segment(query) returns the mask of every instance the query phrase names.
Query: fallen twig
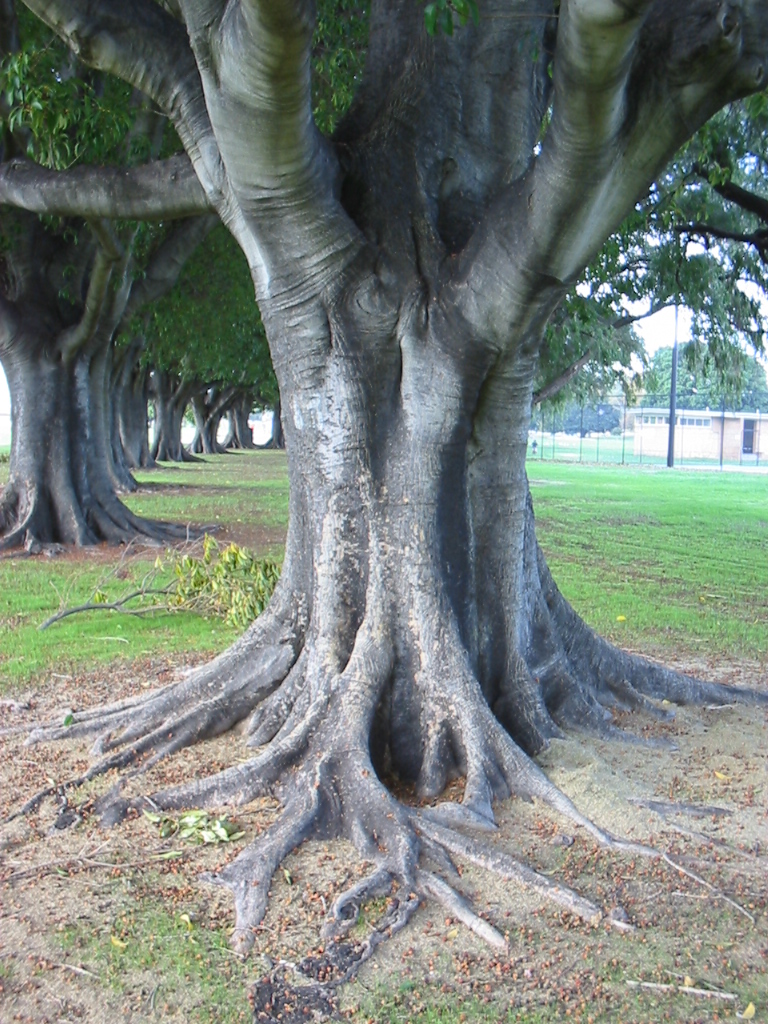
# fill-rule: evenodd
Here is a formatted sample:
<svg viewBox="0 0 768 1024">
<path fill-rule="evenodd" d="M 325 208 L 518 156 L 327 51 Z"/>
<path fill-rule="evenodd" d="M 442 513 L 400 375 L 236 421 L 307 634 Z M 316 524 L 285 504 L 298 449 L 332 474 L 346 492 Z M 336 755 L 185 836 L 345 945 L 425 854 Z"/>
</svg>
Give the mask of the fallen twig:
<svg viewBox="0 0 768 1024">
<path fill-rule="evenodd" d="M 752 924 L 756 923 L 753 915 L 734 900 L 728 896 L 701 876 L 685 868 L 680 864 L 674 860 L 667 854 L 662 852 L 660 855 L 665 862 L 694 881 L 708 889 L 711 893 L 726 902 L 750 920 Z"/>
<path fill-rule="evenodd" d="M 63 869 L 67 874 L 94 869 L 116 869 L 120 871 L 133 869 L 144 868 L 150 863 L 162 860 L 170 859 L 169 854 L 176 854 L 174 860 L 181 860 L 193 852 L 193 847 L 188 850 L 155 852 L 140 860 L 128 862 L 117 862 L 101 861 L 86 857 L 61 859 L 47 862 L 11 874 L 4 881 L 13 882 L 32 877 L 39 876 Z"/>
<path fill-rule="evenodd" d="M 736 1001 L 739 997 L 735 994 L 712 989 L 704 989 L 691 986 L 626 980 L 627 987 L 648 989 L 649 990 L 673 993 L 679 993 L 707 998 L 729 1001 Z"/>
<path fill-rule="evenodd" d="M 696 818 L 731 816 L 734 812 L 728 808 L 712 805 L 702 805 L 679 803 L 674 803 L 649 799 L 629 797 L 628 802 L 634 805 L 649 809 L 664 817 L 670 814 L 682 814 Z"/>
<path fill-rule="evenodd" d="M 167 605 L 159 604 L 137 609 L 125 608 L 126 603 L 137 598 L 150 594 L 166 594 L 171 593 L 171 586 L 165 588 L 141 589 L 134 591 L 114 602 L 89 602 L 62 610 L 47 619 L 37 628 L 41 631 L 46 630 L 49 626 L 70 616 L 90 611 L 115 611 L 129 615 L 140 616 L 159 611 L 167 611 Z"/>
<path fill-rule="evenodd" d="M 57 968 L 70 971 L 81 975 L 91 977 L 99 980 L 99 975 L 89 970 L 73 965 L 65 963 L 59 963 L 51 962 L 51 966 Z"/>
</svg>

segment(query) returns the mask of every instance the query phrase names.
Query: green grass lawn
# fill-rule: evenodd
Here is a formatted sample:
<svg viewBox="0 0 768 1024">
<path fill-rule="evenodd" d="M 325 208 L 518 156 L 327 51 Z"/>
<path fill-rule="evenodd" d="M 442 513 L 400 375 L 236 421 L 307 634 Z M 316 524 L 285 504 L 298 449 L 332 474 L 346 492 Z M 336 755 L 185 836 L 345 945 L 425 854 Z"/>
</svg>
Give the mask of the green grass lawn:
<svg viewBox="0 0 768 1024">
<path fill-rule="evenodd" d="M 768 654 L 768 476 L 528 461 L 540 539 L 561 590 L 593 627 L 625 647 L 663 652 L 666 648 L 692 657 L 706 653 L 761 658 Z M 72 559 L 0 557 L 0 683 L 25 685 L 43 672 L 69 672 L 116 659 L 218 651 L 235 639 L 235 629 L 191 613 L 158 614 L 141 619 L 104 611 L 67 619 L 40 633 L 37 626 L 61 606 L 82 602 L 100 585 L 111 601 L 139 581 L 155 561 L 156 551 L 130 556 L 114 578 L 122 549 L 114 549 L 114 560 L 102 551 Z M 224 529 L 225 536 L 255 548 L 259 554 L 278 554 L 279 538 L 287 525 L 288 495 L 285 456 L 276 452 L 239 453 L 137 474 L 142 489 L 124 500 L 136 513 L 198 524 L 213 524 Z M 260 536 L 269 550 L 258 550 Z M 7 465 L 0 465 L 0 474 L 7 474 Z"/>
<path fill-rule="evenodd" d="M 689 654 L 728 654 L 763 658 L 768 652 L 768 475 L 681 471 L 528 462 L 540 540 L 561 590 L 593 627 L 620 644 L 633 647 L 670 649 Z"/>
</svg>

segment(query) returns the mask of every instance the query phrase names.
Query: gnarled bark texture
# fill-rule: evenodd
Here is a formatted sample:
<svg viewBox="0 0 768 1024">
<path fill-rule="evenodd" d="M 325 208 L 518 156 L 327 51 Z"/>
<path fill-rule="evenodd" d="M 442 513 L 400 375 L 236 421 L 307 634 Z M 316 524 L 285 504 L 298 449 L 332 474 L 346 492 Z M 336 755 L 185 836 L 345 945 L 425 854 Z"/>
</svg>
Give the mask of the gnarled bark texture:
<svg viewBox="0 0 768 1024">
<path fill-rule="evenodd" d="M 423 854 L 448 868 L 453 855 L 520 877 L 587 919 L 600 909 L 456 832 L 456 824 L 491 826 L 493 801 L 514 792 L 541 799 L 610 845 L 616 841 L 577 811 L 536 766 L 531 756 L 566 727 L 611 735 L 610 707 L 639 707 L 665 715 L 655 700 L 761 699 L 755 695 L 685 678 L 615 650 L 589 630 L 558 592 L 537 544 L 524 464 L 533 384 L 545 323 L 562 296 L 677 147 L 724 102 L 766 84 L 768 17 L 764 3 L 648 0 L 483 0 L 481 23 L 450 38 L 428 38 L 413 0 L 373 0 L 367 69 L 355 103 L 332 144 L 318 135 L 310 114 L 311 5 L 300 0 L 180 1 L 187 31 L 152 4 L 136 4 L 131 42 L 105 43 L 122 7 L 76 0 L 29 0 L 92 63 L 141 80 L 173 118 L 208 197 L 240 242 L 249 260 L 279 384 L 290 471 L 290 523 L 282 578 L 269 609 L 232 650 L 169 690 L 79 716 L 65 735 L 97 731 L 104 757 L 88 775 L 146 756 L 145 764 L 242 721 L 255 757 L 215 776 L 151 795 L 160 808 L 247 800 L 279 783 L 285 810 L 279 824 L 218 874 L 235 894 L 238 944 L 246 948 L 266 906 L 269 876 L 303 837 L 346 835 L 374 866 L 368 880 L 339 898 L 331 914 L 339 928 L 362 898 L 401 883 L 388 926 L 400 928 L 422 897 L 440 900 L 492 942 L 504 940 L 419 862 Z M 436 798 L 456 773 L 467 777 L 462 802 L 417 811 L 396 799 L 382 781 L 390 771 L 414 783 L 421 796 Z M 124 810 L 118 800 L 105 813 L 115 819 Z"/>
</svg>

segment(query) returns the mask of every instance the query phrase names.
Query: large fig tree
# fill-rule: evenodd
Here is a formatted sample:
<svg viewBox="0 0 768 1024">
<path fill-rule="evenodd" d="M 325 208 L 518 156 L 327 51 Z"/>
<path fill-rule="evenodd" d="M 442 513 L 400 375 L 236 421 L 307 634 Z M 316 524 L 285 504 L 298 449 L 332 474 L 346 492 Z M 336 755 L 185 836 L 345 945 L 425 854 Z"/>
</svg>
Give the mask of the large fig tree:
<svg viewBox="0 0 768 1024">
<path fill-rule="evenodd" d="M 678 675 L 614 649 L 589 630 L 560 594 L 537 543 L 524 463 L 533 384 L 546 323 L 569 287 L 682 143 L 726 102 L 765 87 L 768 74 L 768 5 L 754 0 L 483 0 L 479 24 L 430 36 L 415 0 L 372 0 L 365 71 L 350 109 L 330 139 L 313 121 L 311 59 L 316 10 L 309 0 L 45 0 L 26 1 L 86 62 L 143 89 L 172 120 L 188 156 L 187 168 L 157 169 L 152 203 L 193 201 L 217 211 L 247 256 L 279 383 L 290 474 L 290 522 L 281 580 L 268 609 L 233 648 L 177 685 L 76 717 L 66 736 L 97 731 L 104 756 L 90 774 L 143 757 L 144 766 L 198 739 L 242 724 L 254 757 L 216 775 L 151 794 L 156 807 L 244 802 L 281 784 L 283 817 L 217 876 L 236 896 L 236 944 L 246 949 L 265 910 L 271 873 L 305 836 L 347 836 L 373 868 L 368 878 L 338 899 L 331 913 L 340 920 L 365 896 L 399 883 L 388 913 L 392 930 L 404 924 L 423 896 L 441 900 L 491 940 L 502 941 L 420 858 L 446 865 L 452 853 L 515 874 L 589 918 L 599 909 L 463 835 L 456 826 L 490 824 L 495 800 L 515 793 L 545 801 L 609 846 L 618 842 L 580 813 L 531 760 L 549 739 L 574 726 L 610 736 L 610 706 L 657 709 L 657 702 L 759 698 Z M 420 796 L 437 799 L 452 776 L 464 776 L 463 800 L 421 811 L 400 801 L 381 781 L 392 774 L 414 783 Z M 111 187 L 112 214 L 137 217 L 150 201 L 130 172 Z M 444 27 L 462 5 L 429 7 L 428 23 Z M 126 805 L 116 798 L 104 813 L 115 820 Z M 90 191 L 73 196 L 86 215 Z"/>
</svg>

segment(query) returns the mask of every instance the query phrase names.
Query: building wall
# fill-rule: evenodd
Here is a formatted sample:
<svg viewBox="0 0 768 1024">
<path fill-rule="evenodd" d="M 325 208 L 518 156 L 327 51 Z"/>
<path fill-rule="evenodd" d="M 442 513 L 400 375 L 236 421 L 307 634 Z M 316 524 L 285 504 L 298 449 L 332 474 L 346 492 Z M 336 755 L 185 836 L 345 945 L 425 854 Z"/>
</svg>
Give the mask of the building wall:
<svg viewBox="0 0 768 1024">
<path fill-rule="evenodd" d="M 675 458 L 680 460 L 691 459 L 719 460 L 720 455 L 722 420 L 721 415 L 705 411 L 685 411 L 678 414 L 675 432 Z M 745 462 L 768 459 L 768 416 L 764 419 L 757 415 L 741 414 L 725 415 L 725 433 L 722 439 L 724 461 L 731 462 Z M 635 456 L 666 457 L 668 449 L 669 416 L 662 413 L 645 410 L 635 413 L 634 452 Z M 745 420 L 754 420 L 753 455 L 743 453 L 744 427 Z"/>
</svg>

